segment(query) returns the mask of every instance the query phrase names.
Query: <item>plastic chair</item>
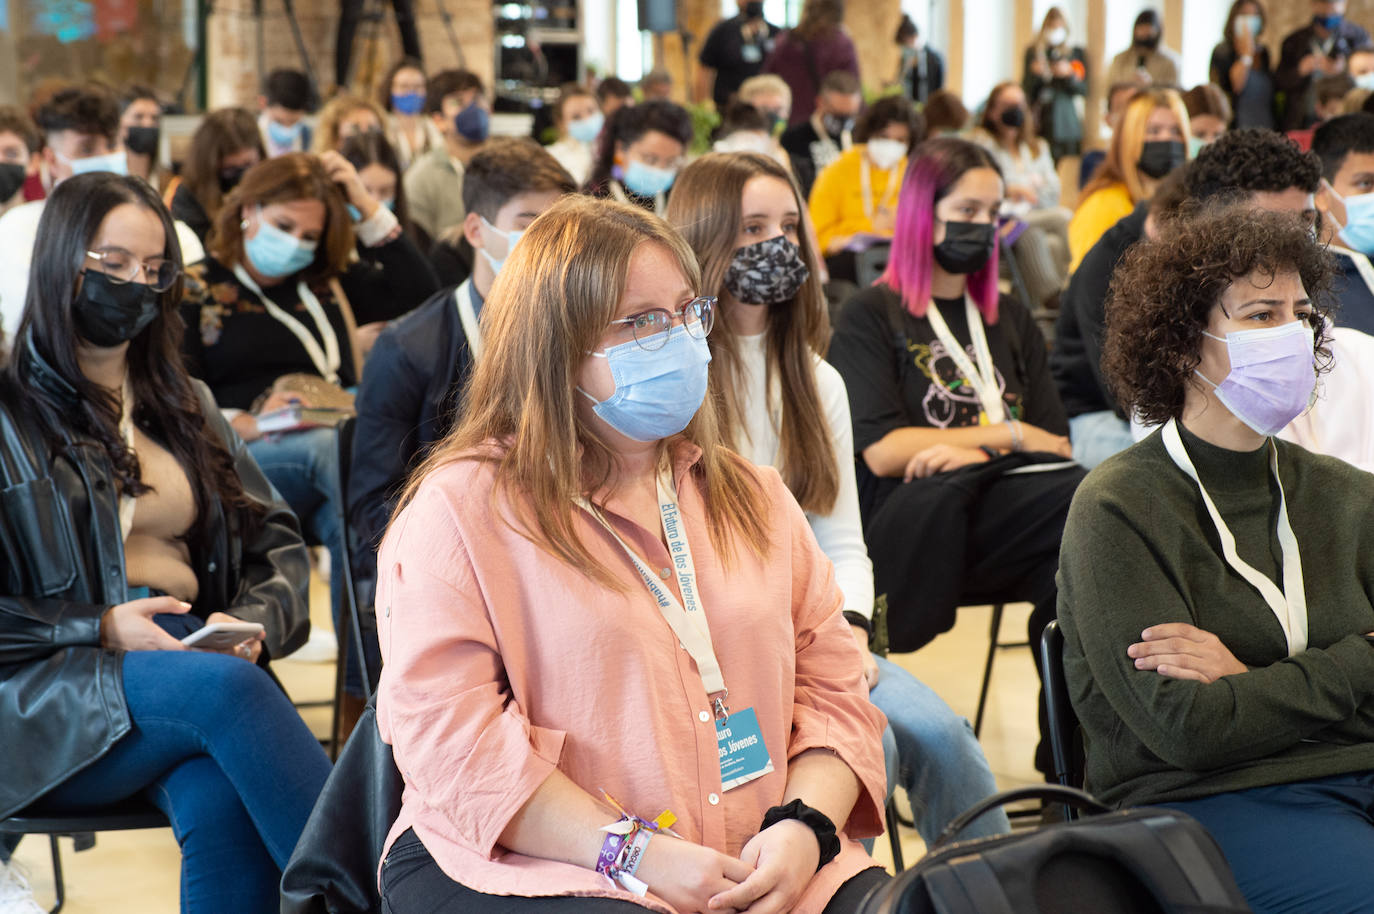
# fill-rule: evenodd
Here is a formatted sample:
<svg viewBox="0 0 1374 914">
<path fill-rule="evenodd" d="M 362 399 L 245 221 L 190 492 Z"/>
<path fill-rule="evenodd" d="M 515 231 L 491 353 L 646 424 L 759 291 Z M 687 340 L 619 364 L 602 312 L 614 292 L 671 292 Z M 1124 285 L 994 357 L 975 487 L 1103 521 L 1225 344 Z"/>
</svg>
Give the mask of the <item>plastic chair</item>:
<svg viewBox="0 0 1374 914">
<path fill-rule="evenodd" d="M 49 836 L 56 900 L 50 914 L 60 912 L 65 902 L 65 887 L 60 853 L 59 838 L 63 836 L 72 837 L 76 851 L 86 850 L 95 845 L 95 834 L 101 832 L 149 829 L 170 827 L 169 821 L 162 812 L 145 799 L 138 797 L 96 812 L 68 815 L 49 815 L 33 814 L 25 811 L 0 821 L 0 834 L 26 835 L 45 834 Z"/>
</svg>

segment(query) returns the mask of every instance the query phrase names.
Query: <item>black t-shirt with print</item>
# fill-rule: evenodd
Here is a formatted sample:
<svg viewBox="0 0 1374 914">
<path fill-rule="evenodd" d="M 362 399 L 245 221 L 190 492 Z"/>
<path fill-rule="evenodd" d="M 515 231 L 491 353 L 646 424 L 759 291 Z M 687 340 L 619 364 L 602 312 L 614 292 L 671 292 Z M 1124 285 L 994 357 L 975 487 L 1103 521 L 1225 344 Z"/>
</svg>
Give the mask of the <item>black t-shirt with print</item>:
<svg viewBox="0 0 1374 914">
<path fill-rule="evenodd" d="M 761 73 L 764 59 L 772 50 L 774 39 L 779 30 L 776 26 L 766 23 L 752 40 L 746 41 L 742 30 L 749 21 L 743 14 L 717 23 L 709 33 L 699 56 L 701 64 L 716 70 L 713 98 L 718 110 L 723 113 L 731 98 L 745 80 Z"/>
<path fill-rule="evenodd" d="M 894 430 L 905 427 L 955 428 L 978 425 L 981 407 L 976 393 L 942 345 L 927 318 L 916 319 L 901 306 L 898 296 L 886 287 L 872 287 L 849 301 L 838 319 L 828 358 L 845 380 L 851 409 L 856 456 Z M 1012 297 L 1000 298 L 998 323 L 986 327 L 987 341 L 1009 416 L 1063 436 L 1068 434 L 1067 419 L 1049 371 L 1045 341 L 1029 312 Z M 955 339 L 963 344 L 970 360 L 977 364 L 962 299 L 934 301 Z M 904 338 L 899 344 L 891 312 L 895 305 Z"/>
</svg>

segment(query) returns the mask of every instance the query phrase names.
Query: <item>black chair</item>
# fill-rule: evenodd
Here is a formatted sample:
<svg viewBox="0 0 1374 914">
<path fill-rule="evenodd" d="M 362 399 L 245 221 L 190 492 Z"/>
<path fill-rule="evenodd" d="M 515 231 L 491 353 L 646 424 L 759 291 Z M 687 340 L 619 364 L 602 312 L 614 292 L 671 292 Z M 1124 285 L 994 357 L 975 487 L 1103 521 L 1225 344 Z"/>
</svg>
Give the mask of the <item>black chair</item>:
<svg viewBox="0 0 1374 914">
<path fill-rule="evenodd" d="M 0 821 L 0 834 L 17 835 L 46 834 L 49 838 L 56 900 L 50 914 L 60 912 L 65 902 L 65 887 L 60 853 L 59 838 L 63 836 L 72 837 L 76 851 L 86 850 L 95 845 L 95 834 L 100 832 L 138 830 L 170 827 L 169 821 L 163 813 L 144 798 L 138 797 L 96 812 L 67 815 L 45 815 L 24 811 Z"/>
<path fill-rule="evenodd" d="M 877 243 L 855 254 L 855 267 L 856 281 L 860 290 L 865 290 L 872 286 L 882 274 L 886 268 L 891 256 L 891 245 L 887 243 Z"/>
<path fill-rule="evenodd" d="M 999 649 L 1027 646 L 1025 642 L 999 642 L 999 636 L 1004 610 L 1004 603 L 997 603 L 992 605 L 992 614 L 990 628 L 990 639 L 980 690 L 974 725 L 975 737 L 980 737 L 995 658 Z"/>
<path fill-rule="evenodd" d="M 900 819 L 895 803 L 895 798 L 889 794 L 885 810 L 885 821 L 893 861 L 894 873 L 901 873 L 905 868 L 904 859 L 899 831 Z"/>
<path fill-rule="evenodd" d="M 1079 724 L 1070 700 L 1063 667 L 1064 635 L 1056 620 L 1052 620 L 1043 630 L 1040 648 L 1040 658 L 1047 708 L 1051 743 L 1056 777 L 1061 785 L 1079 788 L 1083 786 L 1085 762 Z M 1065 812 L 1066 820 L 1076 817 L 1076 811 L 1066 805 Z"/>
</svg>

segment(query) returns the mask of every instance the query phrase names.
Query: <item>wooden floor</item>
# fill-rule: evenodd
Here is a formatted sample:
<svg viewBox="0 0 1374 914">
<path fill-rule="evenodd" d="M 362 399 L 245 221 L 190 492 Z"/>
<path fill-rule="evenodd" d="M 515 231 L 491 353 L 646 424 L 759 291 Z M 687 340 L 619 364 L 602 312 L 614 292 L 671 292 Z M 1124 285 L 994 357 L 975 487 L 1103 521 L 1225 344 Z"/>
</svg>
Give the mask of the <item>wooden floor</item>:
<svg viewBox="0 0 1374 914">
<path fill-rule="evenodd" d="M 73 854 L 70 840 L 62 839 L 67 898 L 64 914 L 176 914 L 179 910 L 178 893 L 180 853 L 169 829 L 100 834 L 93 849 Z M 1038 682 L 1028 649 L 1018 648 L 998 652 L 982 736 L 983 746 L 1001 788 L 1037 782 L 1031 756 L 1037 736 L 1035 702 Z M 956 628 L 915 654 L 895 655 L 891 658 L 936 690 L 957 711 L 973 719 L 989 634 L 990 608 L 978 607 L 961 609 Z M 275 664 L 275 669 L 296 702 L 324 699 L 332 695 L 334 664 L 286 661 Z M 47 840 L 34 836 L 25 840 L 15 855 L 28 874 L 39 903 L 48 908 L 54 898 Z M 1029 605 L 1009 605 L 1004 618 L 1002 641 L 1022 641 Z M 325 587 L 312 587 L 312 615 L 315 626 L 329 626 Z M 924 853 L 922 842 L 911 829 L 902 828 L 902 844 L 908 865 Z M 328 711 L 322 709 L 306 711 L 305 719 L 318 734 L 328 730 Z M 885 865 L 892 863 L 887 838 L 878 840 L 874 856 Z"/>
</svg>

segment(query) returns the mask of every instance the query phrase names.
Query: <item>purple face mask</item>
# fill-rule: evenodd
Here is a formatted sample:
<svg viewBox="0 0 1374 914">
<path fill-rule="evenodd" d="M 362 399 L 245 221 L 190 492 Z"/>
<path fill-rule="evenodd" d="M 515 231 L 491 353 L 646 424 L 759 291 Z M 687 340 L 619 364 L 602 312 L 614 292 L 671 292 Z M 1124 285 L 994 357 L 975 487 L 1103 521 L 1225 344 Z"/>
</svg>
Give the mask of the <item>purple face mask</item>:
<svg viewBox="0 0 1374 914">
<path fill-rule="evenodd" d="M 1299 320 L 1278 327 L 1228 332 L 1224 339 L 1203 331 L 1204 335 L 1227 344 L 1231 371 L 1219 385 L 1199 373 L 1194 372 L 1214 387 L 1219 400 L 1230 412 L 1260 435 L 1271 436 L 1279 432 L 1311 405 L 1316 383 L 1313 328 Z"/>
</svg>

